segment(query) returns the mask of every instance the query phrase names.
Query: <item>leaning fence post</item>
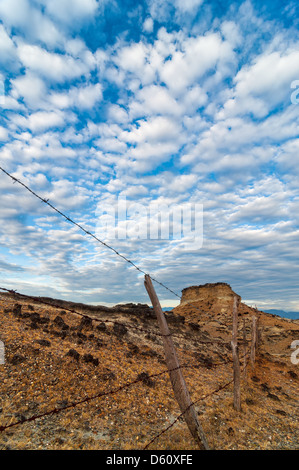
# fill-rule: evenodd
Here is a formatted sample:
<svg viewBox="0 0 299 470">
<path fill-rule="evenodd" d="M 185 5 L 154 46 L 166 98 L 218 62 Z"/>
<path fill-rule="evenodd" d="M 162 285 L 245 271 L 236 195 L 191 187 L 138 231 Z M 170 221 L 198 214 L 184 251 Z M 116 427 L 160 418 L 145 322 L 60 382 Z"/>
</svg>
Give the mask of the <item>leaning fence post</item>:
<svg viewBox="0 0 299 470">
<path fill-rule="evenodd" d="M 257 320 L 256 331 L 256 350 L 257 352 L 260 348 L 261 342 L 261 332 L 260 319 L 258 316 Z"/>
<path fill-rule="evenodd" d="M 166 359 L 166 362 L 175 396 L 191 434 L 196 441 L 200 449 L 205 450 L 210 450 L 203 430 L 198 420 L 196 411 L 190 397 L 183 374 L 181 369 L 170 331 L 163 311 L 149 275 L 145 275 L 145 279 L 144 283 L 154 309 L 162 335 Z"/>
<path fill-rule="evenodd" d="M 257 337 L 257 320 L 256 316 L 253 316 L 252 319 L 251 345 L 251 352 L 250 357 L 251 365 L 253 366 L 255 362 L 256 349 Z"/>
<path fill-rule="evenodd" d="M 238 300 L 235 295 L 233 306 L 233 320 L 232 339 L 231 343 L 232 349 L 233 361 L 233 365 L 234 373 L 233 371 L 234 385 L 234 408 L 238 411 L 242 410 L 241 409 L 240 386 L 240 364 L 238 354 L 237 333 L 238 335 Z"/>
<path fill-rule="evenodd" d="M 243 363 L 243 371 L 244 377 L 246 380 L 247 376 L 247 346 L 246 327 L 246 321 L 244 317 L 243 319 L 243 352 L 244 356 Z"/>
</svg>

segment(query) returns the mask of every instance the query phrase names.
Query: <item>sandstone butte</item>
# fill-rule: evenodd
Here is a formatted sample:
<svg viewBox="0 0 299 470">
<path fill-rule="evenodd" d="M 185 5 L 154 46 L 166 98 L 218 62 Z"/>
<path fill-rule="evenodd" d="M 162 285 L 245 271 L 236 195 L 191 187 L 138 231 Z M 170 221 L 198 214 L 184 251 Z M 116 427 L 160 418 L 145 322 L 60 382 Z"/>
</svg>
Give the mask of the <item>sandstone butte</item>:
<svg viewBox="0 0 299 470">
<path fill-rule="evenodd" d="M 188 287 L 182 290 L 182 296 L 180 306 L 196 302 L 201 302 L 208 305 L 213 305 L 213 313 L 224 313 L 231 310 L 233 304 L 233 300 L 235 296 L 241 301 L 241 297 L 233 291 L 229 284 L 222 282 L 216 283 L 208 283 L 203 285 L 195 286 Z"/>
<path fill-rule="evenodd" d="M 92 306 L 48 298 L 30 299 L 14 295 L 0 294 L 0 339 L 5 346 L 5 364 L 0 365 L 0 449 L 34 449 L 141 450 L 151 442 L 149 450 L 197 450 L 183 419 L 178 419 L 180 411 L 174 398 L 165 363 L 163 345 L 154 311 L 146 304 L 122 304 L 112 307 Z M 298 423 L 298 386 L 299 364 L 292 360 L 292 343 L 299 339 L 299 321 L 287 319 L 265 313 L 245 304 L 228 284 L 219 282 L 183 288 L 181 303 L 166 315 L 189 391 L 210 447 L 221 450 L 293 450 L 299 448 Z M 233 298 L 237 295 L 239 302 L 239 329 L 238 334 L 240 362 L 243 369 L 241 385 L 241 413 L 234 410 L 232 382 L 233 375 L 231 346 Z M 252 316 L 258 317 L 259 331 L 259 345 L 254 366 L 244 360 L 249 358 Z M 242 343 L 244 332 L 248 343 L 246 349 Z"/>
</svg>

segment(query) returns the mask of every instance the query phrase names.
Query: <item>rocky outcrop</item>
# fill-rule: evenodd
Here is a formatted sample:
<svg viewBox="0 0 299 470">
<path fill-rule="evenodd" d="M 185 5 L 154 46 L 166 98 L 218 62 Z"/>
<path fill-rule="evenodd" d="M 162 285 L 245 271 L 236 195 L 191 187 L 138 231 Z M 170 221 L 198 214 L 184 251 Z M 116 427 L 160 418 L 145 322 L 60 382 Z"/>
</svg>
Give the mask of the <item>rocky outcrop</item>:
<svg viewBox="0 0 299 470">
<path fill-rule="evenodd" d="M 212 308 L 214 312 L 220 313 L 224 313 L 232 308 L 233 300 L 236 295 L 240 303 L 241 297 L 232 290 L 229 284 L 222 282 L 217 283 L 210 283 L 202 285 L 193 286 L 183 289 L 180 307 L 186 306 L 186 305 L 194 303 L 199 304 L 206 307 Z"/>
</svg>

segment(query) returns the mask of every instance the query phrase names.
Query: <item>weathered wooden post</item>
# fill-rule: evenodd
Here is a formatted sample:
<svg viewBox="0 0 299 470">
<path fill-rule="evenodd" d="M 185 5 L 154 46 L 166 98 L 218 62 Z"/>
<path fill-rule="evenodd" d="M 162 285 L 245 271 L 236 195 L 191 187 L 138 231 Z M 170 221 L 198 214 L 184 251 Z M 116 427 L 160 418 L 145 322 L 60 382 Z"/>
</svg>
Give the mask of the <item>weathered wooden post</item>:
<svg viewBox="0 0 299 470">
<path fill-rule="evenodd" d="M 144 283 L 154 309 L 162 335 L 166 360 L 167 367 L 169 371 L 170 378 L 174 392 L 175 397 L 179 405 L 181 412 L 184 413 L 184 417 L 191 434 L 196 441 L 201 450 L 210 450 L 203 430 L 198 420 L 197 414 L 189 394 L 182 372 L 169 328 L 163 311 L 149 275 L 145 275 L 145 279 Z"/>
<path fill-rule="evenodd" d="M 252 323 L 251 342 L 251 346 L 250 361 L 252 366 L 254 366 L 256 353 L 257 332 L 257 318 L 258 317 L 254 316 L 252 318 Z"/>
<path fill-rule="evenodd" d="M 256 334 L 256 353 L 259 349 L 261 344 L 261 340 L 262 334 L 260 323 L 260 319 L 261 318 L 257 317 Z"/>
<path fill-rule="evenodd" d="M 233 306 L 233 320 L 232 339 L 231 343 L 232 349 L 233 361 L 233 365 L 234 373 L 233 371 L 234 385 L 234 408 L 238 411 L 242 410 L 241 409 L 240 384 L 240 364 L 238 354 L 237 333 L 238 335 L 238 299 L 235 295 Z"/>
<path fill-rule="evenodd" d="M 243 374 L 245 379 L 247 379 L 247 346 L 246 327 L 246 322 L 244 317 L 243 320 L 243 352 L 244 356 L 243 361 Z"/>
</svg>

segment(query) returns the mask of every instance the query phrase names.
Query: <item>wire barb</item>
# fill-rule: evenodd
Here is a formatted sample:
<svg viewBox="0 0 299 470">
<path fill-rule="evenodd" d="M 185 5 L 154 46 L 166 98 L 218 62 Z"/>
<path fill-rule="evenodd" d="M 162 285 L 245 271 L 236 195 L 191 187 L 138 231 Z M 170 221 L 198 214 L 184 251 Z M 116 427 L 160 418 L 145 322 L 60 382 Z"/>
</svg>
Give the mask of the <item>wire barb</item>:
<svg viewBox="0 0 299 470">
<path fill-rule="evenodd" d="M 53 210 L 62 216 L 66 220 L 74 225 L 84 232 L 85 234 L 90 236 L 98 242 L 112 251 L 118 256 L 132 266 L 138 271 L 146 276 L 147 273 L 130 260 L 123 255 L 119 253 L 116 249 L 97 237 L 97 236 L 90 232 L 86 229 L 80 224 L 76 222 L 68 216 L 66 215 L 49 202 L 49 199 L 44 198 L 39 195 L 23 182 L 9 173 L 5 169 L 0 166 L 0 170 L 4 173 L 15 182 L 17 182 L 34 196 L 47 205 Z M 180 299 L 182 298 L 178 294 L 161 282 L 155 279 L 149 275 L 153 282 L 158 284 L 167 290 Z"/>
</svg>

